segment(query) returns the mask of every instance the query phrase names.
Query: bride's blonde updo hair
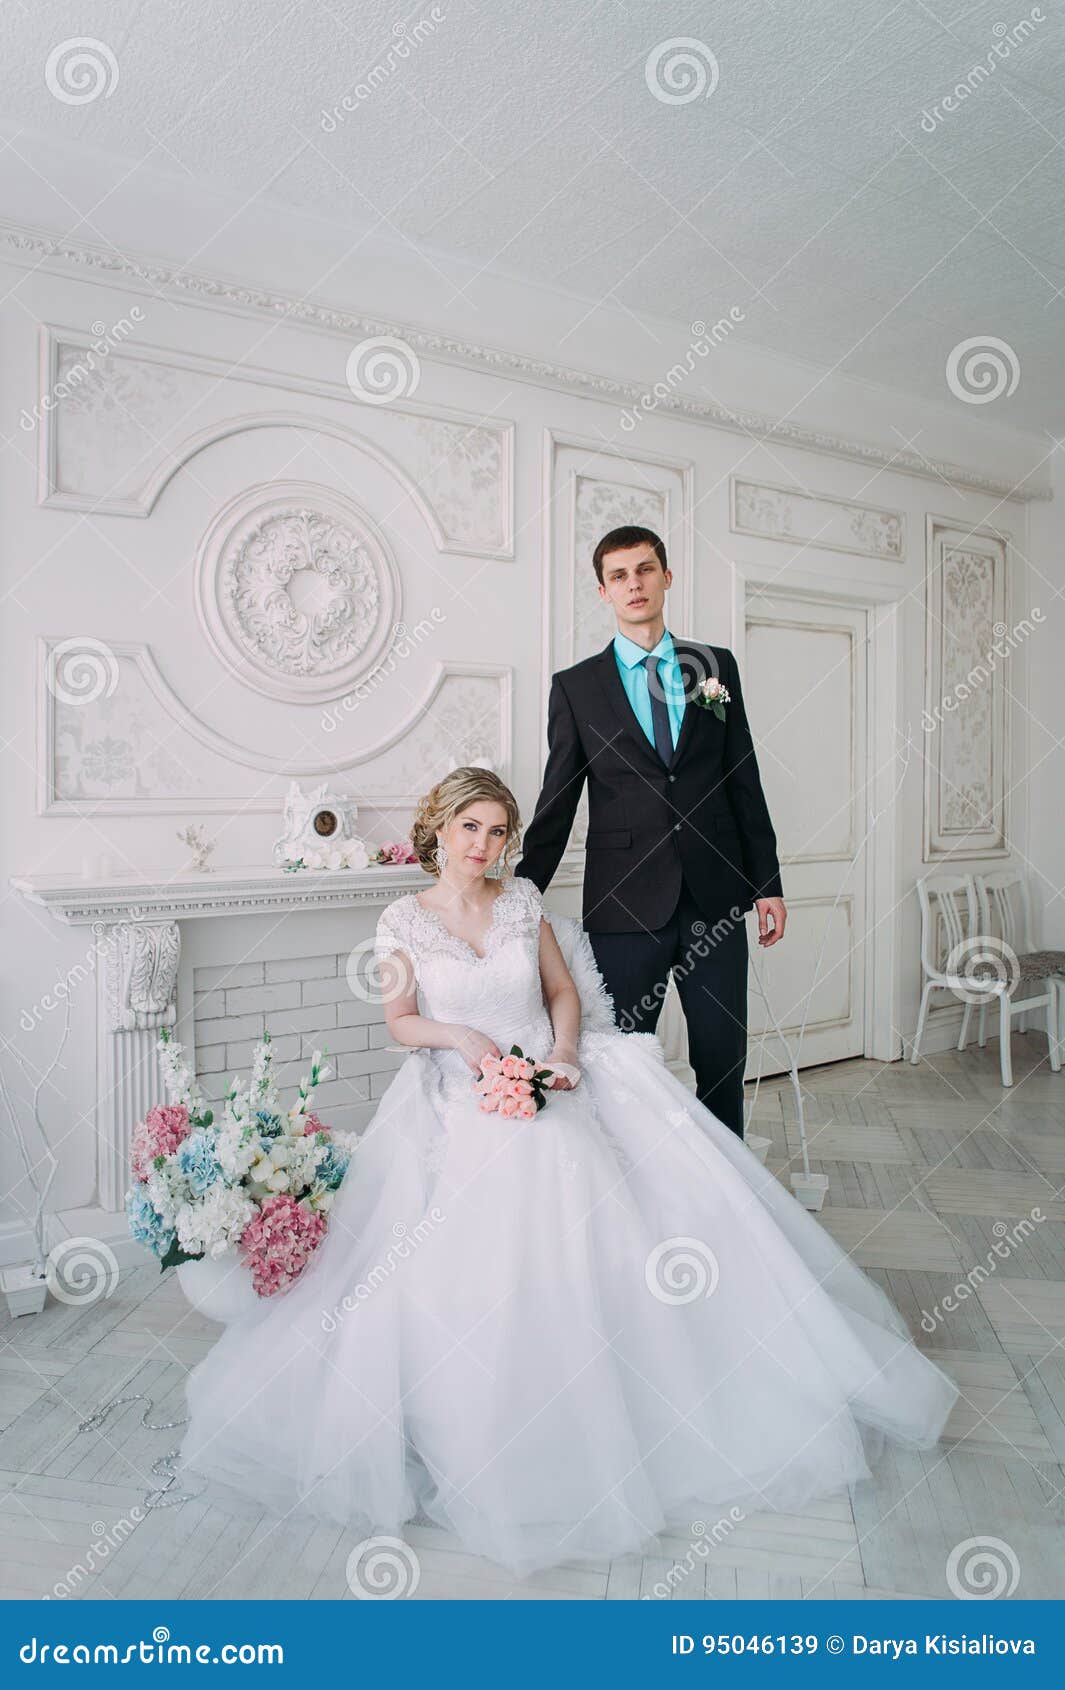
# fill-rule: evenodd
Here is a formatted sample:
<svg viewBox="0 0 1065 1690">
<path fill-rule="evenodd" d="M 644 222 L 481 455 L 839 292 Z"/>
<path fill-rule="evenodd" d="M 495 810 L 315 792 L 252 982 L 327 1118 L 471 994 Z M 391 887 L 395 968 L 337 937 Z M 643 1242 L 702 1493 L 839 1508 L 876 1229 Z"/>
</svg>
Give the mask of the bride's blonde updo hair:
<svg viewBox="0 0 1065 1690">
<path fill-rule="evenodd" d="M 520 837 L 521 820 L 516 799 L 504 782 L 490 769 L 468 766 L 454 769 L 433 786 L 418 804 L 409 835 L 420 864 L 429 873 L 439 875 L 439 868 L 435 856 L 438 834 L 447 830 L 458 815 L 477 802 L 489 801 L 499 803 L 506 812 L 508 832 L 503 851 L 497 863 L 495 873 L 502 877 L 510 871 L 509 858 Z"/>
</svg>

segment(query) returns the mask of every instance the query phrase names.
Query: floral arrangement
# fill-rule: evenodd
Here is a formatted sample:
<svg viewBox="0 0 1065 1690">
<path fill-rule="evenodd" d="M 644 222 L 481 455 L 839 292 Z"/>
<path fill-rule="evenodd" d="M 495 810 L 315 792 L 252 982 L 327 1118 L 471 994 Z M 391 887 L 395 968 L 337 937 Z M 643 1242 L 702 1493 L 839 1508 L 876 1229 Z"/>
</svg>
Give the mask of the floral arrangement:
<svg viewBox="0 0 1065 1690">
<path fill-rule="evenodd" d="M 361 869 L 370 866 L 403 866 L 417 863 L 418 859 L 411 843 L 405 840 L 387 843 L 371 851 L 362 840 L 350 839 L 333 845 L 304 851 L 298 858 L 286 858 L 282 864 L 284 872 L 294 872 L 301 869 L 323 870 L 348 869 Z"/>
<path fill-rule="evenodd" d="M 519 1046 L 513 1045 L 509 1054 L 500 1058 L 487 1055 L 480 1060 L 481 1078 L 474 1081 L 475 1090 L 480 1094 L 480 1109 L 487 1112 L 498 1112 L 501 1116 L 532 1119 L 545 1104 L 547 1083 L 554 1080 L 554 1071 L 549 1068 L 538 1068 L 534 1061 L 526 1057 Z"/>
<path fill-rule="evenodd" d="M 157 1046 L 170 1103 L 152 1108 L 133 1132 L 130 1162 L 132 1183 L 124 1199 L 131 1235 L 158 1256 L 162 1268 L 237 1251 L 249 1268 L 256 1293 L 266 1297 L 284 1289 L 299 1276 L 325 1234 L 329 1209 L 348 1168 L 357 1135 L 331 1131 L 312 1110 L 315 1087 L 331 1072 L 315 1050 L 310 1073 L 301 1080 L 296 1103 L 284 1112 L 273 1076 L 270 1034 L 264 1033 L 255 1051 L 250 1083 L 244 1091 L 233 1078 L 218 1122 L 198 1089 L 178 1043 L 164 1029 Z"/>
<path fill-rule="evenodd" d="M 701 707 L 710 709 L 720 721 L 725 721 L 725 706 L 731 702 L 729 691 L 716 677 L 711 677 L 699 684 L 694 695 L 694 703 Z"/>
<path fill-rule="evenodd" d="M 410 840 L 402 840 L 382 845 L 371 854 L 370 861 L 374 865 L 395 866 L 416 865 L 418 858 Z"/>
<path fill-rule="evenodd" d="M 306 850 L 298 857 L 283 859 L 282 866 L 283 872 L 295 872 L 301 869 L 321 870 L 356 869 L 366 868 L 371 860 L 366 844 L 361 839 L 346 839 L 336 843 Z"/>
</svg>

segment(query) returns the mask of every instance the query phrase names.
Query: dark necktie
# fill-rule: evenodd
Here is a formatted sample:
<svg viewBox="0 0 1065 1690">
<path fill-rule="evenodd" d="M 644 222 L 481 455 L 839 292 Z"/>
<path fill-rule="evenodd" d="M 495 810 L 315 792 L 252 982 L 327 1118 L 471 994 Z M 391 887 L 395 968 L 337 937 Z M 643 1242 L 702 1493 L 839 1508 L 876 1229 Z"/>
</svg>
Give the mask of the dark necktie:
<svg viewBox="0 0 1065 1690">
<path fill-rule="evenodd" d="M 658 657 L 652 654 L 643 660 L 647 675 L 648 689 L 650 700 L 654 741 L 656 750 L 666 767 L 672 762 L 674 750 L 668 709 L 657 674 Z"/>
</svg>

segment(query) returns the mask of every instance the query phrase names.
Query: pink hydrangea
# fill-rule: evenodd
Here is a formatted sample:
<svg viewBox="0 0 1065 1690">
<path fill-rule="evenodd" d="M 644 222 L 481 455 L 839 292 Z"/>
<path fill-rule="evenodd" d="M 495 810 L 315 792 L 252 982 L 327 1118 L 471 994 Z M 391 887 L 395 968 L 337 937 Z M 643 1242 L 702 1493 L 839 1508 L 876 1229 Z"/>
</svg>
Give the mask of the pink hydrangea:
<svg viewBox="0 0 1065 1690">
<path fill-rule="evenodd" d="M 254 1288 L 259 1296 L 266 1297 L 285 1289 L 301 1274 L 325 1234 L 327 1222 L 324 1213 L 310 1210 L 286 1194 L 278 1194 L 266 1199 L 257 1215 L 244 1230 L 239 1241 L 240 1252 L 251 1271 Z"/>
<path fill-rule="evenodd" d="M 321 1122 L 318 1116 L 313 1112 L 309 1112 L 305 1118 L 305 1122 L 303 1132 L 303 1136 L 307 1136 L 320 1131 L 328 1133 L 332 1130 L 328 1126 Z"/>
<path fill-rule="evenodd" d="M 143 1121 L 137 1124 L 132 1135 L 130 1162 L 133 1175 L 139 1181 L 147 1180 L 152 1170 L 151 1165 L 155 1157 L 172 1155 L 190 1131 L 188 1111 L 183 1105 L 161 1105 L 151 1109 Z"/>
</svg>

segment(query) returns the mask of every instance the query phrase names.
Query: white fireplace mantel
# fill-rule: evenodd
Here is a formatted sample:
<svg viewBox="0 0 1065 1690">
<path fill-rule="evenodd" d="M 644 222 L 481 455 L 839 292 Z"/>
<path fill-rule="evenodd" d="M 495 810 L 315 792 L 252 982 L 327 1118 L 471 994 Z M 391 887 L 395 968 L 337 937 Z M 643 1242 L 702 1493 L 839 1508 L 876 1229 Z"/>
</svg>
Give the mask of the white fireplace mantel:
<svg viewBox="0 0 1065 1690">
<path fill-rule="evenodd" d="M 170 923 L 219 915 L 279 913 L 384 904 L 393 896 L 424 887 L 429 878 L 419 866 L 378 866 L 362 870 L 300 870 L 287 873 L 276 867 L 258 866 L 137 879 L 133 875 L 88 879 L 67 875 L 12 877 L 11 886 L 22 896 L 43 907 L 59 921 L 74 926 Z"/>
</svg>

